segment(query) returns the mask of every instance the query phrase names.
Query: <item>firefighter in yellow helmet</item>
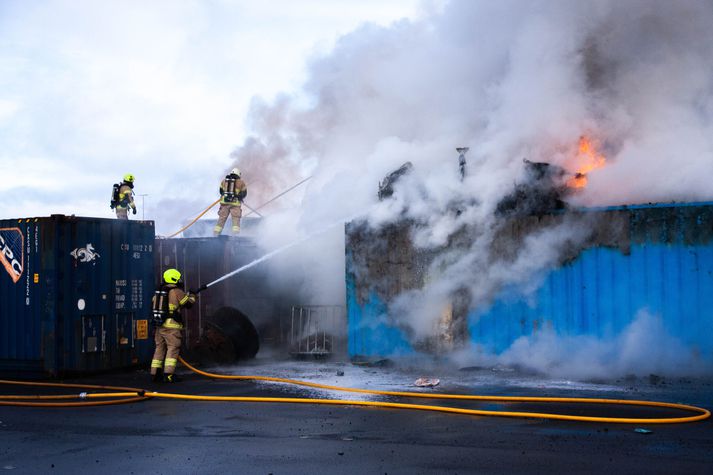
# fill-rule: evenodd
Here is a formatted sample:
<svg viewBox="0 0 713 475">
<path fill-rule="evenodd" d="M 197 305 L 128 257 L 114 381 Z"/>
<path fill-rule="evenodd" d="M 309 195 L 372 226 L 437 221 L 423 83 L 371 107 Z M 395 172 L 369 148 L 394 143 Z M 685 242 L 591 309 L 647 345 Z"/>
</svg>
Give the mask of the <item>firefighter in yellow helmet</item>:
<svg viewBox="0 0 713 475">
<path fill-rule="evenodd" d="M 239 168 L 233 168 L 231 171 L 222 181 L 219 189 L 221 197 L 218 213 L 219 218 L 214 229 L 214 236 L 220 235 L 229 215 L 232 217 L 232 234 L 238 234 L 240 230 L 240 221 L 242 214 L 241 203 L 247 195 L 247 185 L 241 178 L 241 174 Z"/>
<path fill-rule="evenodd" d="M 126 174 L 120 184 L 114 184 L 111 198 L 110 208 L 115 209 L 116 213 L 118 219 L 128 220 L 128 209 L 130 206 L 134 215 L 137 213 L 136 206 L 134 202 L 134 194 L 133 190 L 134 184 L 134 176 L 131 174 Z"/>
<path fill-rule="evenodd" d="M 196 302 L 196 294 L 184 292 L 180 272 L 175 269 L 168 269 L 163 274 L 163 284 L 155 293 L 153 299 L 153 321 L 156 326 L 155 337 L 155 350 L 151 365 L 151 375 L 154 382 L 160 381 L 163 372 L 163 381 L 170 383 L 177 382 L 174 374 L 181 346 L 183 323 L 181 312 L 181 308 L 189 308 Z"/>
</svg>

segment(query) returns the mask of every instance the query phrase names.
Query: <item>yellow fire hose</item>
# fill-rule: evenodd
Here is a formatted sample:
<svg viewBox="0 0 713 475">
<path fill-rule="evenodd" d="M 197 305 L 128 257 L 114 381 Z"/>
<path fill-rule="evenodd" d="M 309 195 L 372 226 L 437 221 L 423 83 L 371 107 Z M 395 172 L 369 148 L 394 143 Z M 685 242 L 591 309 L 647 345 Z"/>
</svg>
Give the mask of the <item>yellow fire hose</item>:
<svg viewBox="0 0 713 475">
<path fill-rule="evenodd" d="M 0 384 L 24 386 L 47 387 L 72 388 L 102 390 L 124 391 L 120 399 L 105 401 L 89 401 L 84 400 L 89 397 L 89 393 L 58 395 L 0 395 L 0 406 L 52 407 L 77 407 L 107 405 L 122 404 L 142 401 L 149 398 L 142 395 L 144 389 L 126 387 L 108 386 L 82 384 L 50 383 L 4 380 L 0 380 Z M 66 399 L 76 399 L 79 398 L 83 401 L 75 402 L 31 402 L 34 401 L 44 401 Z M 95 393 L 91 395 L 96 398 L 96 395 L 105 395 L 113 393 Z"/>
<path fill-rule="evenodd" d="M 247 216 L 253 213 L 260 215 L 258 210 L 269 204 L 312 178 L 311 175 L 286 190 L 275 196 L 266 202 L 253 209 L 244 202 L 243 203 L 250 211 L 244 215 Z M 192 226 L 196 222 L 220 201 L 220 197 L 216 201 L 211 204 L 194 219 L 185 226 L 176 232 L 164 238 L 168 239 L 173 238 Z"/>
<path fill-rule="evenodd" d="M 200 401 L 293 403 L 375 407 L 399 409 L 421 410 L 468 415 L 529 418 L 607 423 L 642 424 L 669 424 L 699 421 L 711 417 L 708 410 L 690 405 L 652 401 L 586 398 L 539 397 L 492 396 L 384 391 L 348 388 L 274 377 L 239 375 L 225 375 L 210 373 L 197 369 L 179 357 L 180 361 L 188 368 L 196 373 L 213 379 L 269 381 L 344 392 L 417 398 L 534 403 L 568 403 L 622 405 L 671 408 L 698 414 L 686 417 L 656 418 L 631 418 L 583 416 L 549 413 L 479 410 L 452 407 L 379 401 L 368 401 L 333 399 L 270 397 L 211 396 L 156 392 L 135 388 L 52 383 L 37 383 L 0 380 L 0 384 L 80 388 L 87 389 L 116 390 L 120 392 L 102 392 L 65 395 L 39 396 L 0 396 L 0 405 L 26 406 L 63 407 L 116 404 L 141 401 L 150 398 L 157 398 Z M 77 398 L 85 399 L 80 402 L 31 402 L 26 400 L 51 400 Z M 94 401 L 109 398 L 109 401 Z"/>
<path fill-rule="evenodd" d="M 189 369 L 198 374 L 215 379 L 252 380 L 278 382 L 336 391 L 378 395 L 420 398 L 534 403 L 534 402 L 627 405 L 671 408 L 700 414 L 694 416 L 671 418 L 626 418 L 579 416 L 549 413 L 514 412 L 510 411 L 491 411 L 439 406 L 385 402 L 345 400 L 294 398 L 221 397 L 210 397 L 205 399 L 201 396 L 194 396 L 158 393 L 145 393 L 149 397 L 162 397 L 176 399 L 253 402 L 275 402 L 370 406 L 443 412 L 470 415 L 513 417 L 596 422 L 649 424 L 659 424 L 692 422 L 706 419 L 711 416 L 709 410 L 689 405 L 651 401 L 587 398 L 529 397 L 503 396 L 463 395 L 452 394 L 384 391 L 342 387 L 274 377 L 235 375 L 220 375 L 199 370 L 179 356 L 179 360 Z"/>
<path fill-rule="evenodd" d="M 168 239 L 172 238 L 178 235 L 190 227 L 196 222 L 220 201 L 220 198 L 219 198 L 211 204 L 195 218 L 185 226 L 176 232 L 166 237 Z"/>
</svg>

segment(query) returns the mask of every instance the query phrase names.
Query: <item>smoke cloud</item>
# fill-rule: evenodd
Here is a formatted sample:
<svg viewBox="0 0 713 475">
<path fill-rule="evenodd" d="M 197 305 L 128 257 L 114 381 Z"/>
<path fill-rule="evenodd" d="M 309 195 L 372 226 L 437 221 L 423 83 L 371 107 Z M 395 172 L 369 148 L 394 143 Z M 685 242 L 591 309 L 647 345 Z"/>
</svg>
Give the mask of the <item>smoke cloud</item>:
<svg viewBox="0 0 713 475">
<path fill-rule="evenodd" d="M 392 316 L 421 336 L 431 334 L 445 306 L 457 292 L 466 291 L 469 306 L 484 304 L 505 285 L 536 289 L 539 275 L 558 264 L 564 248 L 579 246 L 586 238 L 581 224 L 562 223 L 527 236 L 504 256 L 491 254 L 500 230 L 492 215 L 498 204 L 524 177 L 523 159 L 561 166 L 571 177 L 579 170 L 577 150 L 580 137 L 588 137 L 606 159 L 606 165 L 587 173 L 588 185 L 569 198 L 572 205 L 604 205 L 713 199 L 710 182 L 713 139 L 713 3 L 689 0 L 571 1 L 452 1 L 422 20 L 397 22 L 386 28 L 367 24 L 340 39 L 330 54 L 312 59 L 305 87 L 296 95 L 282 95 L 272 102 L 255 101 L 249 121 L 253 135 L 233 152 L 234 163 L 244 171 L 256 201 L 261 202 L 309 175 L 312 179 L 280 209 L 274 209 L 260 236 L 267 246 L 276 247 L 339 220 L 360 219 L 377 228 L 406 220 L 413 223 L 411 242 L 420 249 L 442 251 L 428 270 L 427 286 L 402 293 L 391 307 Z M 299 268 L 306 299 L 315 303 L 343 301 L 343 251 L 338 245 L 299 246 L 297 254 L 273 264 L 278 275 L 291 275 Z M 377 201 L 377 185 L 387 174 L 408 160 L 414 164 L 413 172 L 396 182 L 391 200 Z M 538 353 L 551 368 L 548 354 L 540 352 L 547 341 L 517 343 L 511 354 Z M 455 147 L 468 146 L 466 175 L 461 181 Z M 464 243 L 457 238 L 466 232 L 469 237 Z M 629 347 L 620 339 L 618 349 Z"/>
<path fill-rule="evenodd" d="M 676 338 L 670 336 L 660 318 L 642 310 L 636 316 L 632 323 L 620 334 L 608 339 L 600 339 L 589 336 L 559 336 L 551 330 L 546 329 L 530 337 L 520 337 L 506 352 L 490 361 L 560 377 L 593 379 L 619 377 L 630 375 L 645 376 L 652 374 L 663 376 L 698 376 L 709 374 L 712 368 L 710 362 L 703 360 Z"/>
</svg>

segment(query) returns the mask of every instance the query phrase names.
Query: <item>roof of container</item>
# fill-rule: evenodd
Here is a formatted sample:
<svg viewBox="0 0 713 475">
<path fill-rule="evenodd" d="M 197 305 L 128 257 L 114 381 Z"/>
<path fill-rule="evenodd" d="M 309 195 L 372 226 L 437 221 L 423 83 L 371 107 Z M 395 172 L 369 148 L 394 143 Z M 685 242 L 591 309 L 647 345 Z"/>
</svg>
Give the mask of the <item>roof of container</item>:
<svg viewBox="0 0 713 475">
<path fill-rule="evenodd" d="M 575 208 L 573 209 L 584 211 L 608 211 L 623 210 L 640 209 L 663 208 L 689 207 L 700 206 L 713 206 L 713 201 L 704 201 L 702 202 L 680 202 L 658 203 L 635 204 L 625 205 L 620 205 L 600 207 L 589 207 Z"/>
</svg>

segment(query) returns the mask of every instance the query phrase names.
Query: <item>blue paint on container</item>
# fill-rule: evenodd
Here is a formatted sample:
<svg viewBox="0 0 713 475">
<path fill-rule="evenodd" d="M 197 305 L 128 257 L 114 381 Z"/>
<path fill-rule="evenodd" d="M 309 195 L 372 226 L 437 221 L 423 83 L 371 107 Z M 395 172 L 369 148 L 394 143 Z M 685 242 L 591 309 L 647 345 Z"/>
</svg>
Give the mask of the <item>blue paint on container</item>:
<svg viewBox="0 0 713 475">
<path fill-rule="evenodd" d="M 547 328 L 560 335 L 574 336 L 583 335 L 599 338 L 614 338 L 633 322 L 638 312 L 644 310 L 660 318 L 667 334 L 681 341 L 687 349 L 707 360 L 713 360 L 713 203 L 679 203 L 612 207 L 578 210 L 605 218 L 615 215 L 629 223 L 621 247 L 595 245 L 585 248 L 572 259 L 556 269 L 546 270 L 536 291 L 526 296 L 519 288 L 503 288 L 488 307 L 470 309 L 468 316 L 469 341 L 496 355 L 505 351 L 519 338 Z M 411 346 L 406 334 L 389 323 L 386 311 L 392 295 L 377 297 L 377 293 L 355 286 L 354 249 L 347 249 L 347 307 L 349 322 L 349 354 L 353 357 L 361 355 L 388 356 L 406 353 Z M 370 255 L 360 260 L 380 258 Z"/>
<path fill-rule="evenodd" d="M 415 353 L 402 329 L 389 325 L 386 315 L 387 307 L 373 291 L 361 306 L 357 301 L 354 289 L 354 277 L 347 275 L 347 313 L 348 335 L 348 353 L 353 358 L 368 358 L 380 356 L 403 356 Z M 362 314 L 371 316 L 367 321 L 361 318 Z"/>
</svg>

